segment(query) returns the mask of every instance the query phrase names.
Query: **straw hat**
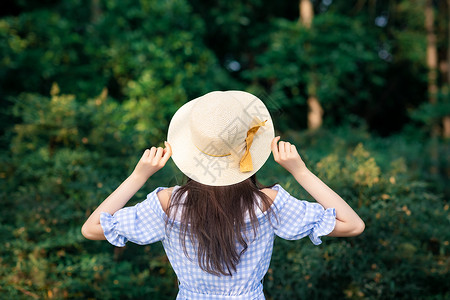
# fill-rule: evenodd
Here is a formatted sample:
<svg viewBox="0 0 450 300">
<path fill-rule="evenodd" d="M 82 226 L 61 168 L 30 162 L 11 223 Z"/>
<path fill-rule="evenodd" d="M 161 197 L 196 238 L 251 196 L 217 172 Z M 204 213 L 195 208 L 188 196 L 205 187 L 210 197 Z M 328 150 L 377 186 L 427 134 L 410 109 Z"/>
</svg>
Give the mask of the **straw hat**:
<svg viewBox="0 0 450 300">
<path fill-rule="evenodd" d="M 270 145 L 274 135 L 274 130 L 272 120 L 266 107 L 262 101 L 252 94 L 241 91 L 215 91 L 190 101 L 179 108 L 170 122 L 167 139 L 173 150 L 172 159 L 180 170 L 186 175 L 192 179 L 203 184 L 213 186 L 224 186 L 238 183 L 250 177 L 260 169 L 269 157 L 271 150 Z"/>
</svg>

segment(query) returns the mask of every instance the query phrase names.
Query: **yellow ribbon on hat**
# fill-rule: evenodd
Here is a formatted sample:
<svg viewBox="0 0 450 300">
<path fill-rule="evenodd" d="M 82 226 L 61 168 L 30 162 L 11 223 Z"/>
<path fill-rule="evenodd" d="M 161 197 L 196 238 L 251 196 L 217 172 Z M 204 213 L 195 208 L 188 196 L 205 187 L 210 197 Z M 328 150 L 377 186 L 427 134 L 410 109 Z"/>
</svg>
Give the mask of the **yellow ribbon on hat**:
<svg viewBox="0 0 450 300">
<path fill-rule="evenodd" d="M 252 160 L 250 152 L 250 148 L 253 142 L 254 137 L 257 132 L 261 126 L 265 126 L 265 122 L 268 120 L 264 120 L 266 121 L 259 122 L 254 126 L 250 128 L 247 132 L 247 136 L 245 140 L 246 144 L 246 150 L 242 157 L 240 161 L 240 171 L 243 172 L 249 172 L 253 170 L 253 167 Z"/>
</svg>

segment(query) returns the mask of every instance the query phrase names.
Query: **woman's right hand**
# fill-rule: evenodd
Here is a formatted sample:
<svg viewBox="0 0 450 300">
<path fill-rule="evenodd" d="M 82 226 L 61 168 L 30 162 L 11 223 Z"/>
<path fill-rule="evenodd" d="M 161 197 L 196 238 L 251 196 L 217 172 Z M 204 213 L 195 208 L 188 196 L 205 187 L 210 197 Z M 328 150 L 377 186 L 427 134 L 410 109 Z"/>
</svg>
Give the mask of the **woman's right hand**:
<svg viewBox="0 0 450 300">
<path fill-rule="evenodd" d="M 305 164 L 300 156 L 297 151 L 296 147 L 288 142 L 280 141 L 280 136 L 277 136 L 272 140 L 271 147 L 274 158 L 274 160 L 287 170 L 290 173 L 294 175 L 294 172 L 299 172 L 303 171 L 307 169 Z"/>
<path fill-rule="evenodd" d="M 154 147 L 150 149 L 146 149 L 140 160 L 133 171 L 133 175 L 137 176 L 146 180 L 155 173 L 159 170 L 164 167 L 166 163 L 172 154 L 171 145 L 167 142 L 165 142 L 165 148 L 159 147 L 158 148 Z"/>
</svg>

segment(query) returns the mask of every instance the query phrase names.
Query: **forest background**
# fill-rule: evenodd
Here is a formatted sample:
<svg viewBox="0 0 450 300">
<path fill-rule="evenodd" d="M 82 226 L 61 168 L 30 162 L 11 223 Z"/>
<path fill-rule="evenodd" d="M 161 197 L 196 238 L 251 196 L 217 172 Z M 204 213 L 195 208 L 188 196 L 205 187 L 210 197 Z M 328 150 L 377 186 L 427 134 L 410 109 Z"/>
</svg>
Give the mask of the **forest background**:
<svg viewBox="0 0 450 300">
<path fill-rule="evenodd" d="M 13 2 L 3 1 L 0 13 L 0 94 L 1 105 L 0 152 L 0 298 L 5 299 L 174 299 L 177 292 L 177 280 L 160 244 L 116 248 L 103 241 L 87 241 L 80 233 L 81 225 L 97 205 L 125 179 L 146 147 L 162 145 L 171 116 L 185 102 L 213 90 L 246 90 L 260 97 L 271 111 L 278 134 L 297 145 L 309 168 L 345 198 L 366 222 L 366 231 L 357 238 L 325 238 L 321 246 L 315 247 L 306 239 L 299 241 L 276 240 L 270 269 L 264 280 L 267 299 L 449 299 L 450 237 L 449 197 L 450 77 L 450 1 L 412 0 L 297 1 L 101 0 L 18 0 Z M 270 160 L 259 172 L 263 184 L 280 183 L 296 197 L 312 200 L 285 171 Z M 139 202 L 156 187 L 180 184 L 184 178 L 171 162 L 147 183 L 129 204 Z"/>
</svg>

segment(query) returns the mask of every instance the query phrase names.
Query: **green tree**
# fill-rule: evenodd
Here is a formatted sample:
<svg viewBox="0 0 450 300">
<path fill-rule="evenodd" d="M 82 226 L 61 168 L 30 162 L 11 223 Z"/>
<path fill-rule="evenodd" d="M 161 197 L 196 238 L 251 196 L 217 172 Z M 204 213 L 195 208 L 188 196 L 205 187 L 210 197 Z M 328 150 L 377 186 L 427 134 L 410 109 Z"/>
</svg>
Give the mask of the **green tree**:
<svg viewBox="0 0 450 300">
<path fill-rule="evenodd" d="M 258 67 L 247 72 L 246 76 L 258 81 L 258 85 L 268 90 L 269 95 L 287 112 L 281 128 L 304 128 L 305 122 L 300 123 L 298 116 L 305 116 L 307 101 L 311 86 L 314 86 L 315 93 L 324 109 L 326 117 L 326 125 L 338 124 L 343 121 L 352 121 L 350 113 L 357 114 L 357 109 L 365 103 L 370 104 L 373 100 L 369 90 L 381 87 L 384 83 L 382 74 L 386 67 L 386 63 L 378 57 L 376 50 L 376 44 L 371 32 L 352 18 L 329 13 L 316 16 L 310 29 L 300 26 L 297 22 L 281 20 L 277 22 L 278 30 L 272 34 L 268 50 L 257 57 Z"/>
</svg>

